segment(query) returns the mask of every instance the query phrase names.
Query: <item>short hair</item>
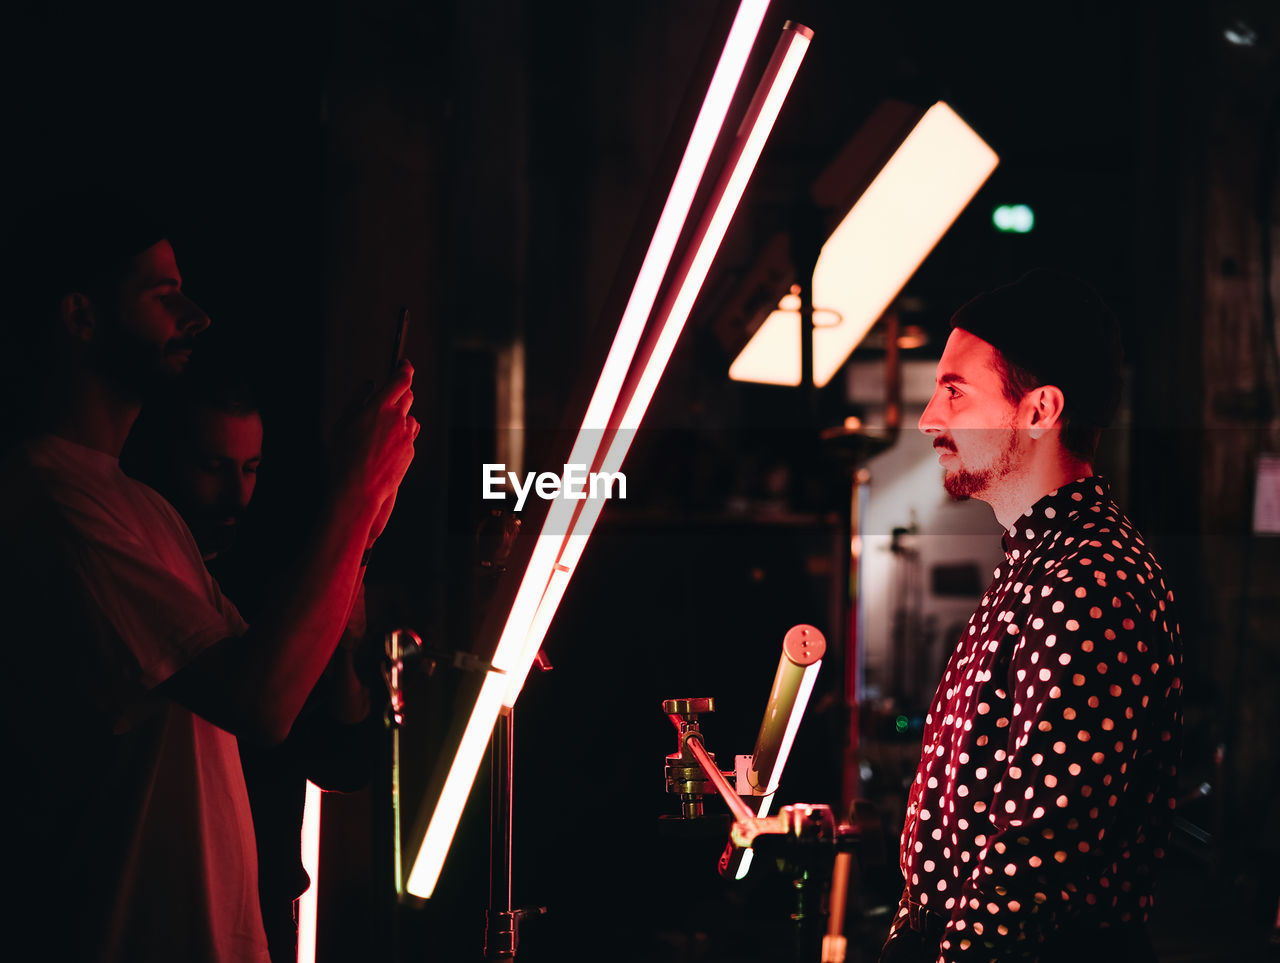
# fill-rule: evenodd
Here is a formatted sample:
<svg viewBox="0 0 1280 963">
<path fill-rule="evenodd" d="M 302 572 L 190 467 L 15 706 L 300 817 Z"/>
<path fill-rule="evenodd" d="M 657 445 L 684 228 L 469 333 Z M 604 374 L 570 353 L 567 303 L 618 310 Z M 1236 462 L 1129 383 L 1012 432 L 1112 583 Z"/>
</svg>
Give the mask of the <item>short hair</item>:
<svg viewBox="0 0 1280 963">
<path fill-rule="evenodd" d="M 1072 415 L 1068 403 L 1064 407 L 1060 420 L 1062 427 L 1059 438 L 1061 444 L 1064 449 L 1086 462 L 1093 462 L 1104 428 L 1090 423 L 1083 418 Z M 1009 360 L 997 350 L 997 373 L 1001 376 L 1003 392 L 1007 400 L 1016 405 L 1032 390 L 1043 385 L 1044 381 L 1025 368 Z"/>
<path fill-rule="evenodd" d="M 105 304 L 134 269 L 135 257 L 167 236 L 164 221 L 149 201 L 106 188 L 86 188 L 44 197 L 6 217 L 0 243 L 0 358 L 4 358 L 0 390 L 0 447 L 7 447 L 34 429 L 35 413 L 32 408 L 54 351 L 56 327 L 54 321 L 62 297 L 77 292 Z"/>
<path fill-rule="evenodd" d="M 209 345 L 201 345 L 200 353 L 194 355 L 187 371 L 173 386 L 173 408 L 177 410 L 208 407 L 226 414 L 239 415 L 261 413 L 256 392 L 247 374 L 236 364 L 228 361 L 218 353 L 204 351 Z"/>
<path fill-rule="evenodd" d="M 74 292 L 97 297 L 119 284 L 129 275 L 139 254 L 168 236 L 164 218 L 146 198 L 103 188 L 85 188 L 42 199 L 11 217 L 2 243 L 6 302 L 4 322 L 6 332 L 19 337 L 38 338 L 40 317 L 48 318 L 63 296 Z"/>
<path fill-rule="evenodd" d="M 167 237 L 166 219 L 149 195 L 118 186 L 95 185 L 45 195 L 7 211 L 0 228 L 0 420 L 0 449 L 6 449 L 39 428 L 38 404 L 48 367 L 55 359 L 55 320 L 62 297 L 78 292 L 107 307 L 136 266 L 135 257 Z"/>
<path fill-rule="evenodd" d="M 952 328 L 961 328 L 989 343 L 997 351 L 1004 393 L 1013 404 L 1018 402 L 1032 389 L 1049 383 L 1060 388 L 1064 396 L 1060 442 L 1067 451 L 1089 462 L 1095 455 L 1102 430 L 1109 425 L 1118 408 L 1123 388 L 1123 351 L 1117 319 L 1087 283 L 1065 272 L 1040 267 L 1023 275 L 1015 282 L 984 292 L 962 306 L 951 319 Z"/>
</svg>

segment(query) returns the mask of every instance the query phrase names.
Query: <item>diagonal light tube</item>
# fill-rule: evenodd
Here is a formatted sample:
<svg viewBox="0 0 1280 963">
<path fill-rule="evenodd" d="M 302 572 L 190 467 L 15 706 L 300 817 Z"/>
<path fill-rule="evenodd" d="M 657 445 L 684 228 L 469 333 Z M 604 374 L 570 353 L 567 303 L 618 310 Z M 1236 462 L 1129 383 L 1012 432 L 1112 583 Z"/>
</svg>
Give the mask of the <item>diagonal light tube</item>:
<svg viewBox="0 0 1280 963">
<path fill-rule="evenodd" d="M 622 419 L 596 472 L 611 473 L 619 471 L 701 288 L 812 38 L 812 31 L 805 26 L 787 23 L 742 124 L 694 244 L 677 270 L 678 285 L 660 308 L 656 339 L 623 411 Z M 551 620 L 603 508 L 604 499 L 594 498 L 583 501 L 535 617 L 519 665 L 510 680 L 504 703 L 512 706 L 532 665 Z"/>
<path fill-rule="evenodd" d="M 782 651 L 750 762 L 745 772 L 739 771 L 738 792 L 748 791 L 761 801 L 755 815 L 761 819 L 769 813 L 793 744 L 815 684 L 826 650 L 826 639 L 818 629 L 810 625 L 800 624 L 791 628 L 784 637 Z M 736 847 L 731 840 L 721 861 L 720 874 L 742 880 L 750 869 L 753 850 Z"/>
<path fill-rule="evenodd" d="M 614 409 L 694 199 L 763 20 L 769 0 L 742 0 L 720 57 L 671 188 L 567 464 L 593 464 L 610 422 L 614 421 Z M 521 685 L 511 688 L 509 675 L 525 679 L 564 588 L 557 559 L 574 518 L 575 503 L 562 498 L 552 502 L 491 662 L 508 675 L 488 674 L 483 682 L 406 885 L 411 895 L 431 897 L 502 702 L 513 703 Z M 543 601 L 555 601 L 544 610 Z"/>
<path fill-rule="evenodd" d="M 767 787 L 756 816 L 760 819 L 768 815 L 775 797 L 778 785 L 806 707 L 816 681 L 821 661 L 805 667 L 791 711 L 788 716 L 776 762 L 766 781 Z M 741 861 L 734 874 L 735 879 L 743 879 L 749 872 L 754 851 L 748 847 L 741 855 Z"/>
</svg>

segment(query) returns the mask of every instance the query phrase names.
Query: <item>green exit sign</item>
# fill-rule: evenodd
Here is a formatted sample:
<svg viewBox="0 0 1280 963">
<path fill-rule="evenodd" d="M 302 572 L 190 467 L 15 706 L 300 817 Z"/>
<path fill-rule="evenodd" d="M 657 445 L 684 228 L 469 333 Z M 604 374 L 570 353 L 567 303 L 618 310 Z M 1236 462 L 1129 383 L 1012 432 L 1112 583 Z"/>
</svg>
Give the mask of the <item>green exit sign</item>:
<svg viewBox="0 0 1280 963">
<path fill-rule="evenodd" d="M 1029 233 L 1035 225 L 1035 215 L 1031 208 L 1023 203 L 1014 205 L 1002 205 L 995 208 L 992 217 L 993 224 L 998 231 L 1009 233 Z"/>
</svg>

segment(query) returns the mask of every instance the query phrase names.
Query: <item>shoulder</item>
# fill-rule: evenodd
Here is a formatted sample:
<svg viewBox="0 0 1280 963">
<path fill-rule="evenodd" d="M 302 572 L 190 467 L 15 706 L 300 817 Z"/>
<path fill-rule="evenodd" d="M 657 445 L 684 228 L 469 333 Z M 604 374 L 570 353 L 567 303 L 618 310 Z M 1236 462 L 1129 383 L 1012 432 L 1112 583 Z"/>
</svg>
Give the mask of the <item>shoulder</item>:
<svg viewBox="0 0 1280 963">
<path fill-rule="evenodd" d="M 64 505 L 87 501 L 87 492 L 77 488 L 73 481 L 32 461 L 20 450 L 8 454 L 0 466 L 0 540 L 9 552 L 51 547 L 59 542 L 58 535 L 72 529 Z"/>
<path fill-rule="evenodd" d="M 1147 652 L 1159 653 L 1159 662 L 1179 659 L 1180 631 L 1173 609 L 1173 598 L 1156 560 L 1129 521 L 1118 511 L 1082 514 L 1060 533 L 1055 545 L 1042 553 L 1041 563 L 1026 586 L 1022 619 L 1026 634 L 1020 641 L 1018 660 L 1040 650 L 1054 649 L 1054 656 L 1063 666 L 1093 660 L 1104 664 L 1147 663 Z"/>
<path fill-rule="evenodd" d="M 178 527 L 184 532 L 188 530 L 185 522 L 177 510 L 157 491 L 142 481 L 126 476 L 123 481 L 129 486 L 133 499 L 147 510 L 166 523 Z"/>
<path fill-rule="evenodd" d="M 1145 610 L 1170 594 L 1159 564 L 1138 531 L 1114 503 L 1108 499 L 1082 505 L 1062 518 L 1062 525 L 1036 549 L 1029 568 L 1027 583 L 1039 589 L 1043 597 L 1054 595 L 1064 600 L 1085 598 L 1110 600 L 1117 597 Z"/>
</svg>

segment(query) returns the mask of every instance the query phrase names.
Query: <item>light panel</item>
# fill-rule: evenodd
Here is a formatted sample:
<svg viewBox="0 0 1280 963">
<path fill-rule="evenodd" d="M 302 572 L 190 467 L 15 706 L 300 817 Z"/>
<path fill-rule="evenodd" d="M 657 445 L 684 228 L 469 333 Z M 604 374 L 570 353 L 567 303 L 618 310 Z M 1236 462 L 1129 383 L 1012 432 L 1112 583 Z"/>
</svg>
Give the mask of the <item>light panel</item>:
<svg viewBox="0 0 1280 963">
<path fill-rule="evenodd" d="M 433 891 L 502 703 L 514 704 L 567 582 L 567 577 L 556 578 L 558 560 L 580 503 L 558 498 L 552 502 L 491 661 L 508 675 L 491 674 L 484 680 L 405 887 L 412 894 L 428 899 Z M 689 140 L 610 349 L 567 464 L 595 465 L 606 428 L 615 423 L 614 409 L 674 251 L 763 20 L 769 0 L 741 0 Z M 602 500 L 587 499 L 586 504 L 598 504 Z"/>
<path fill-rule="evenodd" d="M 813 384 L 825 387 L 998 165 L 998 156 L 947 104 L 938 101 L 922 117 L 823 246 L 811 279 L 814 310 L 828 312 L 835 321 L 813 327 Z M 730 377 L 735 380 L 794 386 L 801 382 L 800 313 L 780 308 L 771 312 L 730 367 Z"/>
</svg>

